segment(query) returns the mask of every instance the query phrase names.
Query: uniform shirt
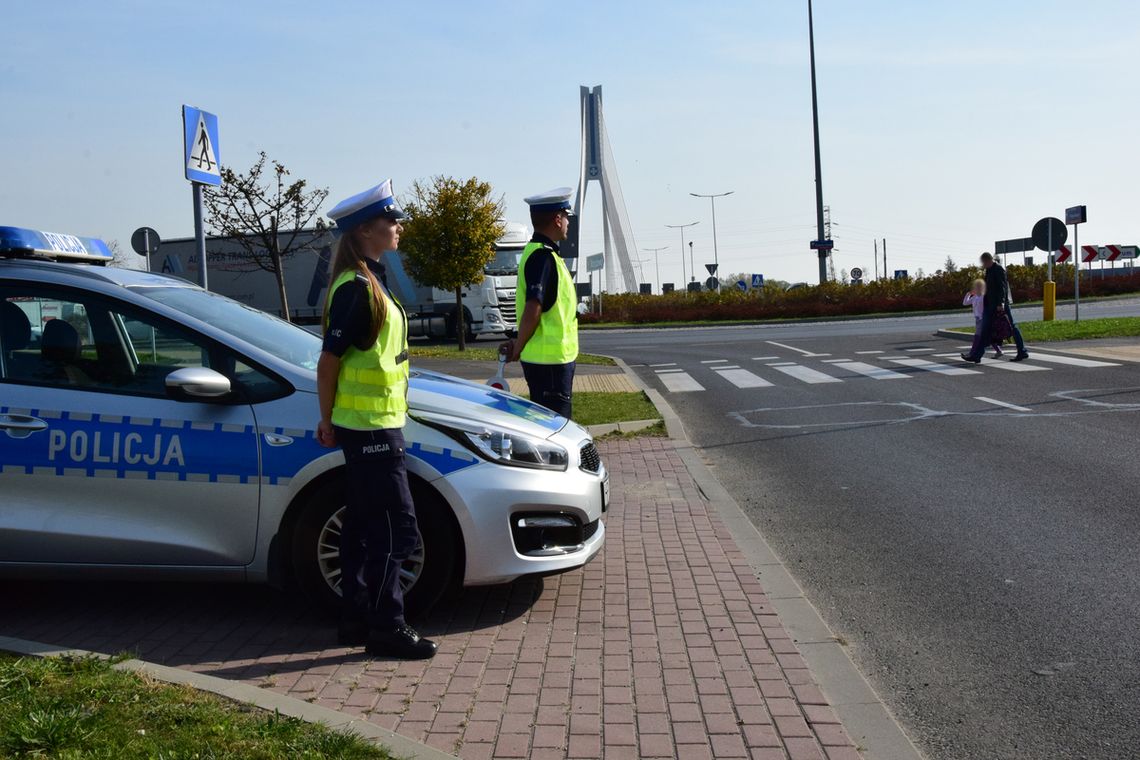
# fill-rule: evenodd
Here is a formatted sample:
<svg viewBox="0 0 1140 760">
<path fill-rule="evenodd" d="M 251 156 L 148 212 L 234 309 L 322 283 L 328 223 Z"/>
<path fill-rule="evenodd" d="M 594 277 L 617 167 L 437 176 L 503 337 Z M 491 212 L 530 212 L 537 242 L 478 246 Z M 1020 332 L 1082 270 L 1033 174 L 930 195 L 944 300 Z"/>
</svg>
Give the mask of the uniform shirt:
<svg viewBox="0 0 1140 760">
<path fill-rule="evenodd" d="M 322 349 L 338 357 L 342 357 L 351 345 L 361 351 L 368 349 L 371 345 L 368 339 L 371 325 L 371 299 L 368 283 L 358 276 L 337 289 L 333 295 L 329 308 L 328 323 L 325 332 Z M 386 287 L 386 277 L 383 265 L 366 258 L 367 265 L 372 273 Z"/>
<path fill-rule="evenodd" d="M 531 243 L 540 243 L 543 247 L 533 252 L 527 260 L 523 273 L 526 286 L 525 301 L 540 301 L 543 312 L 551 310 L 558 298 L 558 271 L 554 258 L 559 249 L 558 244 L 542 234 L 536 232 L 531 239 Z"/>
</svg>

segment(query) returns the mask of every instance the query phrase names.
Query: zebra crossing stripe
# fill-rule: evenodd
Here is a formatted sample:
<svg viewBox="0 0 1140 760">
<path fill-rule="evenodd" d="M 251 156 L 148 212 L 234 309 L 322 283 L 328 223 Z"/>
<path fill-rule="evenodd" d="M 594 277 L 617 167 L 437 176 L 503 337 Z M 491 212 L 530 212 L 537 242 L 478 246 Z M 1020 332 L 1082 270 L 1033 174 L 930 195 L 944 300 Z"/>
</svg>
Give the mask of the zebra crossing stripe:
<svg viewBox="0 0 1140 760">
<path fill-rule="evenodd" d="M 793 364 L 792 365 L 774 366 L 774 369 L 809 384 L 832 383 L 843 382 L 839 379 L 805 366 Z"/>
<path fill-rule="evenodd" d="M 847 361 L 834 363 L 833 366 L 843 369 L 878 380 L 903 379 L 908 379 L 912 376 L 884 368 L 878 367 L 863 362 Z"/>
<path fill-rule="evenodd" d="M 659 374 L 658 376 L 665 388 L 671 392 L 690 392 L 703 391 L 706 389 L 690 375 L 686 372 L 681 371 L 673 373 Z"/>
<path fill-rule="evenodd" d="M 716 372 L 722 377 L 735 386 L 742 389 L 751 388 L 772 387 L 772 383 L 747 370 L 737 367 L 729 368 L 716 368 Z"/>
<path fill-rule="evenodd" d="M 900 365 L 912 367 L 926 371 L 951 376 L 978 374 L 983 374 L 976 370 L 962 368 L 929 361 L 924 359 L 904 357 L 890 360 L 893 362 Z"/>
<path fill-rule="evenodd" d="M 1091 360 L 1062 355 L 1050 354 L 1046 354 L 1036 351 L 1029 357 L 1036 361 L 1042 361 L 1073 366 L 1084 367 L 1107 367 L 1122 366 L 1118 363 Z"/>
</svg>

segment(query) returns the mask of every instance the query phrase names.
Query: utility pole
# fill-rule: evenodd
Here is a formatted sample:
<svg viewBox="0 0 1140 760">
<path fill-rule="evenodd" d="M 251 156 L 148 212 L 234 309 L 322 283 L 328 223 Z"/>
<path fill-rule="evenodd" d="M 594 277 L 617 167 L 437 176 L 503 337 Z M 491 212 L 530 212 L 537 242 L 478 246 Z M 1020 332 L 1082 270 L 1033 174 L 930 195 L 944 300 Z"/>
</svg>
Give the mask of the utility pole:
<svg viewBox="0 0 1140 760">
<path fill-rule="evenodd" d="M 873 259 L 875 267 L 875 279 L 878 280 L 879 278 L 878 250 L 878 242 L 877 238 L 874 242 L 874 255 Z"/>
<path fill-rule="evenodd" d="M 715 198 L 731 195 L 734 191 L 727 191 L 727 192 L 715 194 L 706 194 L 690 193 L 691 196 L 701 198 L 707 198 L 710 200 L 712 219 L 714 249 L 714 262 L 719 277 L 719 261 L 717 243 L 715 208 Z"/>
<path fill-rule="evenodd" d="M 695 267 L 693 253 L 693 248 L 694 244 L 692 240 L 688 242 L 690 253 L 690 272 L 691 282 L 696 282 L 695 273 Z"/>
<path fill-rule="evenodd" d="M 889 278 L 889 271 L 887 267 L 887 242 L 886 238 L 883 238 L 883 274 L 884 278 Z"/>
<path fill-rule="evenodd" d="M 644 248 L 643 250 L 647 252 L 653 252 L 655 256 L 656 277 L 657 291 L 661 293 L 661 284 L 659 262 L 659 252 L 663 250 L 667 250 L 669 246 L 662 246 L 664 247 L 652 248 Z"/>
<path fill-rule="evenodd" d="M 684 229 L 699 224 L 699 220 L 691 223 L 676 225 L 664 225 L 668 228 L 680 229 L 681 238 L 681 258 L 683 271 L 682 284 L 685 285 L 685 269 L 684 254 L 685 244 Z M 687 287 L 685 289 L 687 292 Z"/>
<path fill-rule="evenodd" d="M 823 208 L 824 218 L 824 239 L 828 240 L 832 240 L 830 206 L 826 204 Z M 828 274 L 830 280 L 836 280 L 834 261 L 834 248 L 827 251 L 828 261 Z"/>
<path fill-rule="evenodd" d="M 814 34 L 812 2 L 808 0 L 809 30 L 809 47 L 814 145 L 815 179 L 817 223 L 817 240 L 824 241 L 823 206 L 818 111 L 815 58 L 814 47 Z M 819 269 L 819 282 L 823 285 L 827 280 L 827 257 L 830 253 L 825 250 L 817 250 Z"/>
</svg>

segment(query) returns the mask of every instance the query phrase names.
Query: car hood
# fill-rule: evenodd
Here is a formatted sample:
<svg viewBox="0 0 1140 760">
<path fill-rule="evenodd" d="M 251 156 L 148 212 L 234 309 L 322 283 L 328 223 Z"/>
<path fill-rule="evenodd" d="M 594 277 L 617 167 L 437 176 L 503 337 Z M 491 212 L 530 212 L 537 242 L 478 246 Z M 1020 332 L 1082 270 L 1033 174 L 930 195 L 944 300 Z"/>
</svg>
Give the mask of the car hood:
<svg viewBox="0 0 1140 760">
<path fill-rule="evenodd" d="M 411 372 L 409 395 L 409 413 L 429 421 L 444 422 L 454 421 L 499 427 L 545 439 L 555 434 L 567 424 L 566 419 L 526 399 L 490 387 L 436 372 L 416 369 Z"/>
</svg>

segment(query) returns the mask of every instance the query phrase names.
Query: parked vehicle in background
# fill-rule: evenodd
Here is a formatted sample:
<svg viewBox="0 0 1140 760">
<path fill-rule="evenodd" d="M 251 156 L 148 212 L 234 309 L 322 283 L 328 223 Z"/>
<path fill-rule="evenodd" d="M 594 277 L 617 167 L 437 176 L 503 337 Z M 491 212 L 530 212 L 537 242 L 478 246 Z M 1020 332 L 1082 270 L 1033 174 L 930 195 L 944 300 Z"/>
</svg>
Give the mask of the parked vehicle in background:
<svg viewBox="0 0 1140 760">
<path fill-rule="evenodd" d="M 468 339 L 484 334 L 512 334 L 516 329 L 515 293 L 519 258 L 530 237 L 527 226 L 520 223 L 507 223 L 505 232 L 497 245 L 495 258 L 486 266 L 484 279 L 463 289 L 464 321 Z M 272 273 L 260 268 L 233 238 L 208 237 L 206 244 L 210 290 L 275 315 L 282 316 L 275 278 Z M 328 284 L 328 275 L 336 238 L 333 232 L 313 229 L 300 232 L 303 249 L 284 258 L 284 271 L 291 321 L 303 324 L 314 324 L 320 321 Z M 415 282 L 408 273 L 399 251 L 384 254 L 388 285 L 408 312 L 410 337 L 456 338 L 455 294 Z M 166 240 L 151 258 L 151 269 L 198 282 L 198 269 L 193 238 Z"/>
</svg>

